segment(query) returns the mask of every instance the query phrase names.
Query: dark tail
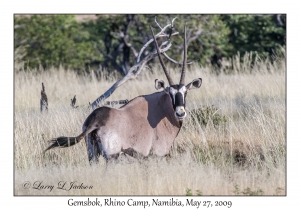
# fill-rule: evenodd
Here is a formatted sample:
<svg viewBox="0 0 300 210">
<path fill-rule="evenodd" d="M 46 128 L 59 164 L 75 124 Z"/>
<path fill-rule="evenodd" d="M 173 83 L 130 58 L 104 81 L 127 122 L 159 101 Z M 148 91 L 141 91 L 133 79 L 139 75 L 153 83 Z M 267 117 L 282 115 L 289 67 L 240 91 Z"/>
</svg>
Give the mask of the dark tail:
<svg viewBox="0 0 300 210">
<path fill-rule="evenodd" d="M 93 131 L 93 130 L 97 128 L 93 126 L 88 126 L 83 133 L 76 137 L 64 137 L 64 136 L 52 139 L 52 140 L 49 141 L 53 143 L 45 150 L 44 149 L 44 153 L 49 150 L 56 147 L 63 148 L 69 147 L 74 145 L 78 143 L 89 133 Z"/>
<path fill-rule="evenodd" d="M 69 147 L 74 145 L 81 141 L 85 136 L 97 128 L 96 126 L 91 125 L 87 127 L 79 136 L 75 137 L 68 137 L 62 136 L 51 140 L 49 141 L 53 143 L 44 151 L 44 153 L 48 151 L 48 150 L 57 147 L 61 147 L 59 148 L 65 147 Z"/>
<path fill-rule="evenodd" d="M 49 141 L 53 143 L 44 151 L 44 153 L 49 150 L 56 147 L 63 148 L 72 146 L 80 142 L 84 137 L 86 133 L 87 132 L 83 132 L 83 133 L 76 137 L 61 137 L 55 138 Z"/>
</svg>

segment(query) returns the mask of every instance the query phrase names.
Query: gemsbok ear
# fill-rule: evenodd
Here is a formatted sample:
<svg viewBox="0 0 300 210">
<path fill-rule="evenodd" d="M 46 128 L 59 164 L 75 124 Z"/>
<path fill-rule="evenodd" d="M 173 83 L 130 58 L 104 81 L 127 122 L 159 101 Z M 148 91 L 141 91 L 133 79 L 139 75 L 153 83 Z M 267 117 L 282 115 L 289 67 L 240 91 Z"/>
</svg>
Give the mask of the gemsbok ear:
<svg viewBox="0 0 300 210">
<path fill-rule="evenodd" d="M 158 90 L 165 89 L 165 84 L 163 80 L 160 80 L 156 79 L 155 82 L 155 88 Z"/>
<path fill-rule="evenodd" d="M 196 79 L 195 78 L 192 82 L 187 85 L 186 86 L 187 90 L 195 89 L 200 87 L 202 83 L 202 79 L 200 78 Z"/>
</svg>

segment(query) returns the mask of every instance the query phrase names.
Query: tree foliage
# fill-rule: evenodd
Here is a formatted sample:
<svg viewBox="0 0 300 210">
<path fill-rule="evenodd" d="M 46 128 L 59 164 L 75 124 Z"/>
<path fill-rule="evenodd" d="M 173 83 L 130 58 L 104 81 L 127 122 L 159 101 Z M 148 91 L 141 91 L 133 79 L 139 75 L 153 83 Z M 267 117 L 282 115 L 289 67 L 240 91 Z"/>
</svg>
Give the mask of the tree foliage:
<svg viewBox="0 0 300 210">
<path fill-rule="evenodd" d="M 145 15 L 137 14 L 126 14 L 110 15 L 97 15 L 97 19 L 79 22 L 75 20 L 75 15 L 43 15 L 15 16 L 14 33 L 15 62 L 24 62 L 24 68 L 37 68 L 42 67 L 46 69 L 52 66 L 62 65 L 66 68 L 82 71 L 90 68 L 97 69 L 101 66 L 110 70 L 115 70 L 124 75 L 133 64 L 141 47 L 151 38 L 150 25 L 158 32 L 158 26 L 155 22 L 155 17 L 158 24 L 163 26 L 171 22 L 173 18 L 177 17 L 174 23 L 174 30 L 180 34 L 172 37 L 172 49 L 168 51 L 167 55 L 178 61 L 182 61 L 183 41 L 183 26 L 187 22 L 188 60 L 198 60 L 200 65 L 215 64 L 219 67 L 221 58 L 231 58 L 239 52 L 241 55 L 251 51 L 258 55 L 271 56 L 277 53 L 277 49 L 286 45 L 286 15 L 208 15 L 192 14 L 178 15 L 174 14 L 162 15 L 149 14 Z M 142 57 L 155 48 L 152 44 L 144 53 Z M 15 64 L 15 68 L 21 66 Z"/>
<path fill-rule="evenodd" d="M 15 18 L 14 46 L 16 50 L 20 47 L 25 47 L 26 51 L 23 61 L 25 62 L 25 67 L 36 68 L 40 66 L 44 68 L 48 68 L 52 66 L 58 67 L 59 65 L 63 65 L 67 68 L 78 69 L 84 69 L 85 64 L 88 64 L 91 60 L 102 58 L 96 55 L 91 42 L 88 40 L 90 39 L 89 35 L 86 31 L 82 30 L 82 26 L 76 21 L 74 15 L 33 15 L 29 17 L 19 17 Z"/>
<path fill-rule="evenodd" d="M 279 47 L 286 45 L 286 20 L 285 16 L 281 16 L 280 15 L 281 19 L 277 21 L 278 15 L 223 15 L 222 20 L 229 27 L 231 31 L 229 35 L 229 44 L 232 48 L 228 50 L 229 55 L 235 55 L 239 51 L 243 55 L 247 52 L 253 52 L 260 55 L 267 56 L 274 55 Z M 277 22 L 281 21 L 281 23 Z"/>
</svg>

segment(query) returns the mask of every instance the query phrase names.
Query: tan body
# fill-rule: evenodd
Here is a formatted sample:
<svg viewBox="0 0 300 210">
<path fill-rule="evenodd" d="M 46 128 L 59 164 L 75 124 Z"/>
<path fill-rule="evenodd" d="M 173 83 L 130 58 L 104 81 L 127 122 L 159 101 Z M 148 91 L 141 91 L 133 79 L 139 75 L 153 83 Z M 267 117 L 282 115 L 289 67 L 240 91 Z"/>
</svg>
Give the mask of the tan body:
<svg viewBox="0 0 300 210">
<path fill-rule="evenodd" d="M 104 157 L 109 158 L 123 151 L 124 152 L 133 150 L 147 157 L 150 153 L 160 156 L 164 156 L 168 154 L 176 136 L 177 136 L 181 126 L 181 122 L 175 118 L 170 97 L 166 92 L 162 91 L 149 95 L 137 97 L 124 106 L 118 109 L 103 107 L 97 109 L 91 114 L 91 118 L 98 112 L 109 112 L 109 116 L 107 120 L 103 119 L 98 119 L 90 125 L 89 116 L 83 126 L 83 132 L 88 127 L 97 133 L 97 142 L 93 142 L 90 134 L 86 139 L 89 157 L 89 159 L 97 159 L 98 153 L 103 152 Z M 100 121 L 105 120 L 105 125 L 99 127 Z M 98 146 L 100 148 L 93 148 Z"/>
</svg>

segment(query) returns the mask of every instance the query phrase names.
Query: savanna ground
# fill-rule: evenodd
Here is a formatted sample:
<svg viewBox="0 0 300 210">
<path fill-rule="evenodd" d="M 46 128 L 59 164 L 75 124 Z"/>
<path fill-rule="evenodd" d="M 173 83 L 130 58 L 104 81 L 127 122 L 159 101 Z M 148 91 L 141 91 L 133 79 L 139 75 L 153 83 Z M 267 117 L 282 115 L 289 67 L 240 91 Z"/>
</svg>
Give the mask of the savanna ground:
<svg viewBox="0 0 300 210">
<path fill-rule="evenodd" d="M 70 148 L 54 149 L 43 155 L 43 151 L 49 144 L 48 140 L 60 136 L 76 136 L 81 133 L 81 126 L 91 110 L 87 109 L 88 103 L 95 100 L 117 80 L 117 76 L 104 73 L 98 81 L 93 73 L 79 76 L 72 71 L 57 69 L 41 72 L 15 72 L 14 157 L 15 178 L 14 195 L 205 195 L 286 195 L 286 100 L 285 59 L 279 59 L 272 64 L 268 61 L 257 61 L 250 72 L 250 66 L 237 63 L 233 66 L 235 73 L 230 75 L 222 74 L 214 75 L 208 67 L 191 66 L 186 74 L 186 83 L 201 76 L 203 82 L 201 88 L 189 92 L 187 98 L 187 109 L 189 113 L 180 132 L 175 141 L 168 159 L 153 157 L 137 161 L 123 156 L 119 162 L 106 167 L 104 159 L 100 158 L 100 164 L 90 166 L 84 141 Z M 146 68 L 136 80 L 129 81 L 115 91 L 109 100 L 131 99 L 139 95 L 155 93 L 154 82 L 156 78 L 166 79 L 159 67 L 153 67 L 153 72 Z M 41 113 L 39 109 L 41 82 L 44 82 L 49 103 L 49 113 Z M 76 185 L 93 186 L 93 189 L 81 189 L 63 190 L 57 188 L 59 181 L 66 182 L 65 188 L 75 181 Z M 179 81 L 180 68 L 171 69 L 172 78 Z M 70 108 L 70 99 L 76 94 L 78 109 Z M 34 181 L 36 187 L 53 185 L 54 189 L 34 189 Z"/>
</svg>

